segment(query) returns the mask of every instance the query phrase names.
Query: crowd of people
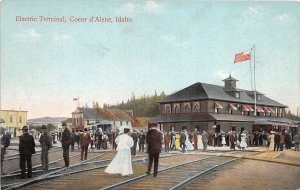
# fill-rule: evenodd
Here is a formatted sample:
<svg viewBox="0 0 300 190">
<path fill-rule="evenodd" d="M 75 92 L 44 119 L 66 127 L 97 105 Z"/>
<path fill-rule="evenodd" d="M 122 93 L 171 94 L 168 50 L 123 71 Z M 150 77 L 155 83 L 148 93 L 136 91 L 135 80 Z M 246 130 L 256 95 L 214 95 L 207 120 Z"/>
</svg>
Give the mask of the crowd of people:
<svg viewBox="0 0 300 190">
<path fill-rule="evenodd" d="M 112 130 L 109 132 L 103 132 L 100 128 L 95 131 L 88 131 L 86 127 L 83 131 L 69 130 L 66 123 L 62 122 L 62 126 L 64 130 L 57 136 L 57 140 L 61 142 L 63 151 L 63 155 L 65 167 L 69 167 L 69 151 L 75 151 L 75 143 L 81 151 L 81 161 L 87 160 L 88 151 L 98 150 L 102 149 L 107 150 L 109 146 L 113 151 L 117 151 L 116 157 L 112 161 L 105 171 L 106 173 L 111 174 L 120 173 L 123 177 L 132 174 L 131 157 L 136 155 L 137 151 L 142 152 L 148 151 L 149 160 L 146 174 L 150 174 L 153 163 L 154 161 L 154 168 L 153 177 L 157 177 L 157 171 L 159 155 L 162 150 L 166 152 L 175 151 L 181 151 L 184 153 L 187 151 L 195 151 L 201 149 L 206 152 L 208 146 L 227 147 L 232 150 L 239 149 L 245 150 L 249 146 L 262 146 L 266 147 L 271 151 L 283 151 L 283 149 L 291 149 L 293 145 L 298 152 L 300 148 L 300 137 L 299 132 L 292 136 L 290 131 L 286 130 L 279 131 L 261 132 L 256 131 L 252 133 L 244 130 L 240 132 L 233 130 L 226 132 L 220 131 L 219 133 L 204 130 L 200 133 L 196 128 L 192 131 L 183 130 L 179 131 L 160 131 L 156 125 L 151 125 L 148 131 L 132 129 L 131 127 L 123 126 L 117 130 Z M 35 152 L 35 147 L 34 136 L 30 134 L 28 125 L 22 128 L 22 134 L 19 138 L 20 166 L 22 178 L 32 178 L 32 168 L 31 157 Z M 42 168 L 46 173 L 48 170 L 48 152 L 54 144 L 53 133 L 50 133 L 44 124 L 41 132 L 38 136 L 41 147 L 41 154 Z M 9 145 L 10 139 L 10 135 L 5 134 L 5 128 L 1 128 L 1 170 L 6 149 Z M 27 169 L 27 176 L 24 174 Z"/>
</svg>

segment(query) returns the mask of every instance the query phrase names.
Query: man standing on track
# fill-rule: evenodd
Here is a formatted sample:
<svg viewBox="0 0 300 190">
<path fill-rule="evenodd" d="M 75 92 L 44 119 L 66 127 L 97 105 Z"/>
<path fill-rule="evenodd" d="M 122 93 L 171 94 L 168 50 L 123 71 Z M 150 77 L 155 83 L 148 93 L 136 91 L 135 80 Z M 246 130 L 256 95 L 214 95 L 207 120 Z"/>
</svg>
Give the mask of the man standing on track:
<svg viewBox="0 0 300 190">
<path fill-rule="evenodd" d="M 149 156 L 148 161 L 148 168 L 146 173 L 149 175 L 151 171 L 152 165 L 154 159 L 154 170 L 153 177 L 157 177 L 158 169 L 159 155 L 161 151 L 162 141 L 162 135 L 157 129 L 157 124 L 152 124 L 149 126 L 151 126 L 150 130 L 147 133 L 146 138 L 146 142 L 148 145 L 148 149 L 147 151 Z"/>
<path fill-rule="evenodd" d="M 181 131 L 179 142 L 180 140 L 180 146 L 182 150 L 183 153 L 185 153 L 186 143 L 185 145 L 186 141 L 186 136 L 184 132 L 184 130 Z"/>
<path fill-rule="evenodd" d="M 62 124 L 63 128 L 64 126 L 64 131 L 63 131 L 61 140 L 63 151 L 63 156 L 65 164 L 65 167 L 69 167 L 69 148 L 71 141 L 71 133 L 69 129 L 68 130 L 67 125 L 64 121 Z"/>
<path fill-rule="evenodd" d="M 194 150 L 198 150 L 198 132 L 196 128 L 194 129 L 193 138 L 194 146 Z"/>
<path fill-rule="evenodd" d="M 28 133 L 29 129 L 29 127 L 25 125 L 22 129 L 23 135 L 22 134 L 19 138 L 19 146 L 20 160 L 21 178 L 23 179 L 25 178 L 26 168 L 26 163 L 27 165 L 27 172 L 28 170 L 27 176 L 28 178 L 32 178 L 32 159 L 31 161 L 32 156 L 35 152 L 35 144 L 33 136 Z"/>
<path fill-rule="evenodd" d="M 81 153 L 81 161 L 83 161 L 83 154 L 85 154 L 84 159 L 85 161 L 87 158 L 88 147 L 91 141 L 91 138 L 90 133 L 87 132 L 87 128 L 85 128 L 83 133 L 80 135 L 80 139 Z"/>
<path fill-rule="evenodd" d="M 202 136 L 203 150 L 204 151 L 208 150 L 207 149 L 207 147 L 209 135 L 205 130 L 203 130 L 202 135 L 200 136 Z"/>
<path fill-rule="evenodd" d="M 48 157 L 48 152 L 51 147 L 52 143 L 52 141 L 51 137 L 47 131 L 47 129 L 46 125 L 42 125 L 42 134 L 39 141 L 41 146 L 42 151 L 41 154 L 42 167 L 44 172 L 48 171 L 48 162 L 49 164 Z"/>
<path fill-rule="evenodd" d="M 5 129 L 6 131 L 5 127 L 2 127 L 1 125 L 1 174 L 3 174 L 3 166 L 4 156 L 6 152 L 6 150 L 10 143 L 10 137 L 6 134 L 5 133 Z"/>
</svg>

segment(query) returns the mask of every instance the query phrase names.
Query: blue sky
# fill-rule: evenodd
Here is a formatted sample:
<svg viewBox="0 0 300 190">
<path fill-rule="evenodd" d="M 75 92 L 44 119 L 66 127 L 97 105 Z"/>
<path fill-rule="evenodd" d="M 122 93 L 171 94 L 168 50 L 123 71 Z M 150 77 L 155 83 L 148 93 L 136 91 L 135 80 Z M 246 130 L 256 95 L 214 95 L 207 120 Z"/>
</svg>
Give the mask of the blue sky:
<svg viewBox="0 0 300 190">
<path fill-rule="evenodd" d="M 25 1 L 9 0 L 1 2 L 1 109 L 16 109 L 27 110 L 29 118 L 45 116 L 63 116 L 70 117 L 76 106 L 72 99 L 79 96 L 81 105 L 91 105 L 93 101 L 112 104 L 127 100 L 134 93 L 136 97 L 163 91 L 168 95 L 197 82 L 222 85 L 222 80 L 230 74 L 239 80 L 237 86 L 242 89 L 251 90 L 249 61 L 233 64 L 234 54 L 248 50 L 255 44 L 256 72 L 256 89 L 269 97 L 288 106 L 294 114 L 299 106 L 300 88 L 299 80 L 300 76 L 300 9 L 299 2 L 265 2 L 181 1 L 84 1 L 59 1 L 29 0 Z M 69 21 L 70 16 L 79 17 L 110 17 L 114 20 L 118 16 L 132 18 L 132 23 L 73 23 Z M 16 16 L 31 17 L 65 17 L 67 23 L 47 22 L 16 22 Z"/>
</svg>

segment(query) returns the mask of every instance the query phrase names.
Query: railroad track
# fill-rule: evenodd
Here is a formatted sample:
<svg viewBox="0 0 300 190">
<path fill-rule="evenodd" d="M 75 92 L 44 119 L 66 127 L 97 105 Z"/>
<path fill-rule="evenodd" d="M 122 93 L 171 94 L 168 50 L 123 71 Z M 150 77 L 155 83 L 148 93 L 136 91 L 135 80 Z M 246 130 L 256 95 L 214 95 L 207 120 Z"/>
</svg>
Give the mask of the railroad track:
<svg viewBox="0 0 300 190">
<path fill-rule="evenodd" d="M 8 161 L 16 159 L 19 159 L 19 153 L 15 154 L 5 156 L 5 157 L 4 161 Z M 54 147 L 50 149 L 49 152 L 49 153 L 54 152 L 60 151 L 63 149 L 60 147 Z M 39 151 L 35 151 L 37 152 L 31 156 L 34 156 L 41 155 L 41 150 L 37 150 Z"/>
<path fill-rule="evenodd" d="M 71 176 L 71 177 L 77 174 L 90 171 L 102 169 L 104 170 L 111 161 L 113 156 L 110 157 L 112 158 L 97 160 L 97 158 L 95 157 L 88 159 L 90 160 L 83 161 L 79 163 L 74 164 L 69 167 L 65 167 L 54 170 L 50 172 L 34 178 L 25 181 L 25 180 L 21 181 L 18 183 L 10 183 L 2 185 L 2 188 L 7 190 L 14 189 L 20 189 L 31 185 L 34 184 L 57 178 L 62 178 L 65 176 Z M 137 162 L 145 163 L 145 160 L 147 155 L 145 154 L 146 155 L 137 156 L 134 158 L 133 163 L 139 163 Z M 78 179 L 77 175 L 71 180 Z M 64 183 L 59 183 L 57 184 L 61 185 Z M 40 187 L 36 188 L 40 190 Z M 53 185 L 51 188 L 53 189 Z"/>
<path fill-rule="evenodd" d="M 244 154 L 246 156 L 252 155 L 259 154 L 259 152 L 255 152 L 241 151 L 237 152 L 236 151 L 232 152 L 225 153 L 220 156 L 210 156 L 196 160 L 187 162 L 182 164 L 179 164 L 160 170 L 157 178 L 154 181 L 152 175 L 146 175 L 146 174 L 124 181 L 120 183 L 105 187 L 100 190 L 109 190 L 116 189 L 131 190 L 154 189 L 156 190 L 161 189 L 165 189 L 174 190 L 181 189 L 187 186 L 195 180 L 204 175 L 214 170 L 227 164 L 241 159 L 242 157 L 233 157 L 224 154 Z"/>
<path fill-rule="evenodd" d="M 64 167 L 64 163 L 63 159 L 61 159 L 55 160 L 49 163 L 49 166 L 54 164 L 59 166 L 57 167 L 50 167 L 46 174 L 44 171 L 39 169 L 42 166 L 38 165 L 34 167 L 33 168 L 33 176 L 37 176 L 37 177 L 30 179 L 19 179 L 20 173 L 20 171 L 15 171 L 1 177 L 2 185 L 1 183 L 2 189 L 17 189 L 24 186 L 48 179 L 61 176 L 68 175 L 73 174 L 71 173 L 76 173 L 76 168 L 80 168 L 85 166 L 88 165 L 96 165 L 100 163 L 104 163 L 109 161 L 112 159 L 96 160 L 98 159 L 106 153 L 94 153 L 97 154 L 84 161 L 78 162 L 79 159 L 75 160 L 72 160 L 72 157 L 78 157 L 81 155 L 79 154 L 75 154 L 77 155 L 70 156 L 71 163 L 70 167 Z M 88 170 L 87 166 L 84 170 Z M 107 157 L 113 157 L 111 156 L 113 155 L 109 156 Z M 83 169 L 82 172 L 84 171 Z"/>
<path fill-rule="evenodd" d="M 87 161 L 74 164 L 69 168 L 64 168 L 56 169 L 48 173 L 32 179 L 28 181 L 23 181 L 2 187 L 4 189 L 20 189 L 26 187 L 26 189 L 68 189 L 72 188 L 79 189 L 98 189 L 102 187 L 104 189 L 179 189 L 198 177 L 223 165 L 241 159 L 228 156 L 217 156 L 194 154 L 193 157 L 198 158 L 183 164 L 177 164 L 170 167 L 160 167 L 158 176 L 155 180 L 155 184 L 153 184 L 153 177 L 148 175 L 144 174 L 146 166 L 146 155 L 134 158 L 133 163 L 134 171 L 139 171 L 135 168 L 141 167 L 144 172 L 135 172 L 137 174 L 130 177 L 122 178 L 118 176 L 114 177 L 104 173 L 104 170 L 110 162 L 111 158 L 99 160 L 92 159 Z M 160 160 L 168 159 L 164 162 L 168 163 L 169 161 L 183 157 L 183 160 L 189 159 L 187 154 L 182 154 L 176 155 L 172 154 L 172 155 L 161 156 Z M 233 154 L 237 153 L 247 155 L 252 154 L 257 154 L 257 152 L 250 152 L 246 151 L 242 152 L 236 150 Z M 99 178 L 104 180 L 99 183 Z M 91 181 L 97 183 L 86 183 Z M 110 180 L 105 181 L 108 177 Z M 178 180 L 175 185 L 173 183 Z M 156 187 L 158 183 L 160 187 Z"/>
</svg>

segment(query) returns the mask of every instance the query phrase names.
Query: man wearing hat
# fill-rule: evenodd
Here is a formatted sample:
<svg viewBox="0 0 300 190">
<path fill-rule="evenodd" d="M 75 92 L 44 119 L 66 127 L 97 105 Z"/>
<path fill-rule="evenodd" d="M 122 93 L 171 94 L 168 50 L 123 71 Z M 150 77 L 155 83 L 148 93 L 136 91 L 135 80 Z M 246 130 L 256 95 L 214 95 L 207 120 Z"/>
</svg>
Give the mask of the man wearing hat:
<svg viewBox="0 0 300 190">
<path fill-rule="evenodd" d="M 150 127 L 151 127 L 150 130 L 148 130 L 146 137 L 146 143 L 148 144 L 147 148 L 148 147 L 147 151 L 149 156 L 148 161 L 148 168 L 146 173 L 149 174 L 150 174 L 153 162 L 154 159 L 154 170 L 153 177 L 157 177 L 158 169 L 159 155 L 161 151 L 162 143 L 163 138 L 161 133 L 157 130 L 157 124 L 151 124 Z"/>
<path fill-rule="evenodd" d="M 88 147 L 91 141 L 91 138 L 90 133 L 87 132 L 87 128 L 84 128 L 84 132 L 80 135 L 80 139 L 81 153 L 81 161 L 83 161 L 83 153 L 84 155 L 84 160 L 86 160 L 87 159 Z"/>
<path fill-rule="evenodd" d="M 27 164 L 27 168 L 28 174 L 27 172 L 27 177 L 30 178 L 32 177 L 32 163 L 31 158 L 33 153 L 34 155 L 35 151 L 35 145 L 34 138 L 28 133 L 29 129 L 29 127 L 25 125 L 22 129 L 23 136 L 22 134 L 19 138 L 19 146 L 20 160 L 21 178 L 25 178 L 26 168 L 26 164 Z"/>
<path fill-rule="evenodd" d="M 5 127 L 2 127 L 1 125 L 1 174 L 3 174 L 3 167 L 4 155 L 6 152 L 6 148 L 9 146 L 10 142 L 10 138 L 9 136 L 5 134 Z"/>
<path fill-rule="evenodd" d="M 180 141 L 179 139 L 180 143 L 180 146 L 182 150 L 183 153 L 185 153 L 186 143 L 186 137 L 185 132 L 186 131 L 182 130 L 180 136 Z"/>
<path fill-rule="evenodd" d="M 69 167 L 69 147 L 71 143 L 71 133 L 69 129 L 68 130 L 67 125 L 64 121 L 62 124 L 63 128 L 64 126 L 64 131 L 63 131 L 61 140 L 63 151 L 63 156 L 65 164 L 65 167 Z"/>
<path fill-rule="evenodd" d="M 52 146 L 52 141 L 51 137 L 47 131 L 47 129 L 46 125 L 42 125 L 42 134 L 39 141 L 42 149 L 41 155 L 42 167 L 44 172 L 48 171 L 48 162 L 49 164 L 48 157 L 48 152 L 49 150 Z"/>
</svg>

